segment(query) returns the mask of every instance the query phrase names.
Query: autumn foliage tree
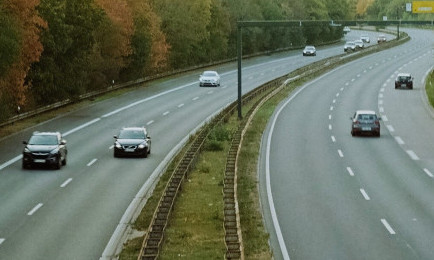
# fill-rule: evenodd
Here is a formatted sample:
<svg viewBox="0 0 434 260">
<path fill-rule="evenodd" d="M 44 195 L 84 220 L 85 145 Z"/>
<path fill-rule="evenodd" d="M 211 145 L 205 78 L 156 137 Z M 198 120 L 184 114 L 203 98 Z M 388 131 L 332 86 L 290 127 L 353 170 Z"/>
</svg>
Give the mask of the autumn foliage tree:
<svg viewBox="0 0 434 260">
<path fill-rule="evenodd" d="M 10 27 L 6 29 L 10 36 L 8 46 L 11 48 L 12 54 L 7 62 L 11 64 L 9 68 L 1 73 L 0 72 L 1 100 L 8 102 L 3 104 L 1 110 L 7 113 L 14 110 L 18 106 L 24 106 L 26 103 L 27 91 L 32 82 L 26 81 L 26 77 L 32 63 L 39 61 L 43 48 L 39 35 L 40 29 L 46 27 L 46 23 L 39 15 L 36 9 L 40 0 L 3 0 L 1 4 L 2 13 L 7 13 L 14 17 L 14 22 L 9 24 L 9 26 L 14 25 L 15 32 L 11 31 Z M 19 39 L 20 52 L 16 51 L 18 38 Z M 15 56 L 16 58 L 12 64 L 10 58 Z M 14 37 L 15 33 L 20 36 Z M 8 24 L 7 20 L 5 23 Z"/>
</svg>

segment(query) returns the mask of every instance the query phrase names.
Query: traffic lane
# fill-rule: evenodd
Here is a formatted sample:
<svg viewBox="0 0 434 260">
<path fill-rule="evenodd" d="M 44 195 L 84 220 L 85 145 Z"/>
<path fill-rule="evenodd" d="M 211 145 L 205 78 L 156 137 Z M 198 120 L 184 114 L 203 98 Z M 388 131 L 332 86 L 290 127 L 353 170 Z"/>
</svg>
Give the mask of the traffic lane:
<svg viewBox="0 0 434 260">
<path fill-rule="evenodd" d="M 403 150 L 409 152 L 413 152 L 417 158 L 429 168 L 434 169 L 434 162 L 432 156 L 434 153 L 434 141 L 430 137 L 434 126 L 432 108 L 425 102 L 425 87 L 422 79 L 426 76 L 427 68 L 433 67 L 433 54 L 431 50 L 416 57 L 412 60 L 404 64 L 391 75 L 390 79 L 385 80 L 383 84 L 384 91 L 381 96 L 381 100 L 382 116 L 388 119 L 384 122 L 391 133 L 399 142 Z M 398 73 L 411 73 L 414 77 L 413 90 L 401 89 L 395 89 L 394 85 L 394 81 Z M 416 64 L 424 64 L 424 66 L 416 66 Z"/>
<path fill-rule="evenodd" d="M 163 133 L 153 137 L 153 147 L 150 159 L 162 160 L 161 156 L 163 156 L 173 147 L 173 143 L 179 142 L 179 136 L 173 134 L 173 130 L 185 137 L 191 130 L 191 125 L 198 125 L 205 119 L 199 114 L 208 115 L 216 111 L 220 106 L 218 102 L 212 103 L 211 100 L 215 100 L 217 92 L 221 88 L 201 88 L 206 92 L 202 99 L 190 99 L 192 103 L 197 102 L 204 102 L 198 107 L 205 107 L 204 104 L 208 104 L 206 109 L 199 109 L 191 104 L 187 104 L 181 107 L 175 106 L 180 110 L 167 114 L 163 113 L 171 103 L 164 106 L 160 106 L 156 109 L 150 109 L 156 105 L 157 100 L 138 105 L 95 122 L 85 130 L 86 135 L 75 132 L 68 135 L 72 143 L 69 148 L 70 154 L 68 166 L 62 169 L 74 170 L 72 174 L 64 174 L 64 185 L 79 185 L 84 182 L 91 183 L 85 176 L 92 176 L 96 180 L 102 180 L 113 179 L 114 183 L 104 186 L 116 189 L 119 178 L 124 178 L 124 175 L 117 175 L 118 179 L 104 173 L 99 174 L 92 169 L 98 165 L 105 165 L 107 172 L 121 173 L 127 169 L 143 177 L 134 181 L 131 177 L 127 180 L 134 184 L 144 183 L 150 175 L 142 175 L 141 170 L 132 168 L 129 161 L 125 161 L 125 165 L 118 167 L 109 164 L 100 158 L 113 143 L 113 133 L 106 136 L 99 133 L 117 130 L 120 123 L 128 120 L 131 124 L 136 125 L 140 123 L 153 121 L 150 117 L 146 119 L 141 116 L 125 117 L 125 114 L 148 115 L 142 111 L 152 111 L 156 121 L 149 126 L 150 132 Z M 55 251 L 45 250 L 43 246 L 51 239 L 60 247 L 67 245 L 71 252 L 77 251 L 75 245 L 80 245 L 83 250 L 83 246 L 73 241 L 78 235 L 71 230 L 69 236 L 59 241 L 54 240 L 58 232 L 55 228 L 50 231 L 43 232 L 47 238 L 41 241 L 44 245 L 38 246 L 33 237 L 24 235 L 33 227 L 23 226 L 19 230 L 25 230 L 20 238 L 20 232 L 1 233 L 7 237 L 13 233 L 4 244 L 3 247 L 7 247 L 11 241 L 20 240 L 24 245 L 31 244 L 23 253 L 14 247 L 5 249 L 4 254 L 9 256 L 24 257 L 28 255 L 39 255 L 43 258 L 56 258 Z M 87 221 L 82 226 L 89 222 L 97 222 L 97 220 L 91 221 L 90 217 L 97 212 L 125 212 L 125 207 L 120 211 L 116 208 L 101 208 L 119 204 L 108 204 L 95 202 L 99 198 L 98 194 L 102 193 L 98 189 L 93 188 L 91 193 L 84 202 L 94 202 L 95 206 L 84 213 L 76 209 L 74 223 L 88 215 Z M 45 199 L 40 198 L 38 205 L 42 203 L 43 207 L 38 208 L 38 212 L 44 212 L 44 216 L 40 213 L 34 217 L 41 216 L 40 222 L 44 223 L 43 219 L 49 216 L 50 205 L 59 201 L 61 205 L 65 205 L 60 196 L 52 196 Z M 35 193 L 40 196 L 44 194 L 53 194 L 60 190 L 59 185 L 51 185 L 51 187 L 38 186 L 43 190 Z M 78 228 L 75 230 L 81 232 L 79 236 L 91 237 L 95 229 L 83 229 Z M 134 197 L 135 192 L 140 188 L 130 184 L 129 191 L 135 191 L 131 193 L 124 192 L 122 196 L 129 198 Z M 91 248 L 97 249 L 104 245 L 107 241 L 103 239 L 98 239 Z M 113 226 L 120 217 L 115 214 L 110 214 L 110 220 Z M 70 195 L 68 204 L 75 204 L 77 197 Z M 64 212 L 60 207 L 54 207 L 52 214 L 56 215 L 58 211 Z M 70 220 L 66 214 L 63 222 L 56 218 L 66 226 Z M 82 113 L 78 118 L 94 116 L 87 113 Z M 178 122 L 174 123 L 173 118 L 169 120 L 167 117 L 178 117 Z M 77 171 L 79 165 L 87 170 Z M 92 183 L 90 187 L 97 187 L 99 183 Z M 166 151 L 161 152 L 161 146 L 165 146 Z M 157 166 L 147 165 L 151 170 Z M 113 160 L 111 151 L 108 160 Z M 198 115 L 197 117 L 187 117 L 193 114 Z M 67 254 L 66 248 L 61 254 Z M 109 226 L 104 223 L 99 227 Z M 83 201 L 77 204 L 86 205 Z M 31 232 L 37 234 L 39 230 Z M 76 192 L 80 195 L 84 192 Z M 90 231 L 89 235 L 84 231 Z"/>
<path fill-rule="evenodd" d="M 381 221 L 383 225 L 386 225 L 384 223 L 386 223 L 387 224 L 388 222 L 385 219 L 381 219 L 382 221 Z M 303 145 L 297 145 L 297 147 L 303 147 Z M 376 104 L 372 104 L 372 102 L 371 102 L 371 105 L 376 106 Z M 361 191 L 360 193 L 362 193 L 362 195 L 365 194 L 365 192 L 363 193 Z M 411 257 L 411 254 L 410 254 L 410 257 Z M 332 141 L 333 139 L 331 138 Z M 301 160 L 299 160 L 300 162 Z M 349 130 L 346 130 L 349 131 Z M 347 133 L 349 135 L 349 134 Z M 366 196 L 364 195 L 364 196 Z M 349 123 L 348 123 L 349 124 Z M 348 129 L 349 129 L 349 128 Z M 287 154 L 287 153 L 286 153 Z M 343 153 L 342 153 L 343 154 Z M 296 160 L 297 161 L 297 160 Z M 347 168 L 348 169 L 348 168 Z M 352 171 L 351 172 L 352 172 Z M 384 220 L 384 221 L 383 221 Z M 386 226 L 385 227 L 386 227 Z"/>
<path fill-rule="evenodd" d="M 333 89 L 339 92 L 340 86 L 320 79 L 316 85 L 306 89 L 283 110 L 276 125 L 271 146 L 270 165 L 272 191 L 282 233 L 291 258 L 298 259 L 350 259 L 360 255 L 365 255 L 369 258 L 376 258 L 384 250 L 399 251 L 403 244 L 390 242 L 386 233 L 380 233 L 381 221 L 372 215 L 366 216 L 366 212 L 373 212 L 372 208 L 366 203 L 356 184 L 352 182 L 345 170 L 343 159 L 330 137 L 328 125 L 329 101 L 335 97 L 334 93 L 330 94 L 328 90 Z M 394 259 L 407 253 L 390 253 L 390 259 Z M 314 107 L 311 101 L 312 94 L 316 97 Z M 308 116 L 301 111 L 309 111 Z"/>
<path fill-rule="evenodd" d="M 348 88 L 343 101 L 338 103 L 336 113 L 332 115 L 335 119 L 333 126 L 335 139 L 337 143 L 343 146 L 342 151 L 351 161 L 347 167 L 350 173 L 356 176 L 361 186 L 367 186 L 364 191 L 367 197 L 373 197 L 380 202 L 381 208 L 385 209 L 390 222 L 399 223 L 395 228 L 400 229 L 400 235 L 418 257 L 426 258 L 434 253 L 426 241 L 432 240 L 433 232 L 433 226 L 429 220 L 434 218 L 434 213 L 430 199 L 434 195 L 432 191 L 432 185 L 420 166 L 412 162 L 412 158 L 400 149 L 393 137 L 389 136 L 387 129 L 383 129 L 381 139 L 373 138 L 354 138 L 349 135 L 350 122 L 346 122 L 349 110 L 354 109 L 354 104 L 363 104 L 362 108 L 372 108 L 376 106 L 372 101 L 377 99 L 375 92 L 382 93 L 382 88 L 380 83 L 378 90 L 370 84 L 372 77 L 381 82 L 389 78 L 389 74 L 399 66 L 401 59 L 413 59 L 413 54 L 409 52 L 408 57 L 395 55 L 391 50 L 392 59 L 387 59 L 386 63 L 381 63 L 376 70 L 368 70 L 366 75 L 355 81 L 353 85 Z M 420 63 L 416 69 L 426 68 L 428 64 Z M 421 219 L 422 224 L 416 229 L 417 219 Z M 399 105 L 402 109 L 402 102 L 395 100 Z M 416 101 L 412 104 L 417 105 L 421 103 Z M 355 100 L 350 97 L 361 97 Z M 381 97 L 377 102 L 381 104 Z M 407 198 L 410 193 L 411 199 Z M 378 181 L 382 178 L 386 180 Z"/>
</svg>

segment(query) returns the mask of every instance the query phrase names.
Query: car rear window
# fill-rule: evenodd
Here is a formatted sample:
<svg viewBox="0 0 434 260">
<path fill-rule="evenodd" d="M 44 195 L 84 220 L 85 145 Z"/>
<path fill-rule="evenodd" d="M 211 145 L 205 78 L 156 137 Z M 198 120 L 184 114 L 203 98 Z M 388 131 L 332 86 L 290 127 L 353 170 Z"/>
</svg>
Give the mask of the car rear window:
<svg viewBox="0 0 434 260">
<path fill-rule="evenodd" d="M 376 115 L 368 114 L 362 114 L 358 115 L 358 120 L 376 120 Z"/>
</svg>

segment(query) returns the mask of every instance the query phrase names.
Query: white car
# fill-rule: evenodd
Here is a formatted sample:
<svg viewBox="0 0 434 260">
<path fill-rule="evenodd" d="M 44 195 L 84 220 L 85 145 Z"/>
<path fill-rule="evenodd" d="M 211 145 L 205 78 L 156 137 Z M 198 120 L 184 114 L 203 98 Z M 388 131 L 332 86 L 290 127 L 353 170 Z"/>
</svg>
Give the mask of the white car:
<svg viewBox="0 0 434 260">
<path fill-rule="evenodd" d="M 363 49 L 364 48 L 364 44 L 362 40 L 358 40 L 354 41 L 354 42 L 356 46 L 356 48 Z"/>
<path fill-rule="evenodd" d="M 345 34 L 346 33 L 347 33 L 351 31 L 351 29 L 347 26 L 345 26 L 343 30 Z"/>
<path fill-rule="evenodd" d="M 362 35 L 360 38 L 363 42 L 368 43 L 370 43 L 370 37 L 366 35 Z"/>
<path fill-rule="evenodd" d="M 313 46 L 306 46 L 303 51 L 303 56 L 316 56 L 316 48 Z"/>
<path fill-rule="evenodd" d="M 216 86 L 214 87 L 220 86 L 220 75 L 215 71 L 205 71 L 200 75 L 199 80 L 200 87 L 207 86 Z"/>
<path fill-rule="evenodd" d="M 356 49 L 356 44 L 352 41 L 348 41 L 344 46 L 344 51 L 346 52 L 351 51 L 355 51 Z"/>
</svg>

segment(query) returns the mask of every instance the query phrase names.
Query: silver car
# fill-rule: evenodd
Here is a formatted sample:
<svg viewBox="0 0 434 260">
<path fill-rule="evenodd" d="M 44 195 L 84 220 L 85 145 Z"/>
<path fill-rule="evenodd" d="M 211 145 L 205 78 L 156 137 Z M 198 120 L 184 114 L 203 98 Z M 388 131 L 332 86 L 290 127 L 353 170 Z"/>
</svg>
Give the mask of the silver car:
<svg viewBox="0 0 434 260">
<path fill-rule="evenodd" d="M 363 42 L 370 43 L 370 37 L 366 35 L 362 35 L 360 38 Z"/>
<path fill-rule="evenodd" d="M 358 40 L 354 41 L 354 42 L 356 46 L 356 48 L 361 49 L 365 48 L 364 47 L 364 42 L 361 40 Z"/>
<path fill-rule="evenodd" d="M 220 75 L 215 71 L 205 71 L 200 75 L 199 80 L 200 87 L 207 86 L 213 86 L 215 87 L 220 86 Z"/>
<path fill-rule="evenodd" d="M 356 50 L 356 44 L 352 41 L 348 41 L 344 46 L 344 50 L 345 52 L 354 51 Z"/>
<path fill-rule="evenodd" d="M 378 137 L 380 136 L 380 122 L 381 118 L 377 116 L 375 112 L 370 110 L 357 110 L 354 115 L 355 116 L 351 117 L 352 122 L 351 135 L 354 136 L 364 134 L 371 134 Z"/>
<path fill-rule="evenodd" d="M 306 46 L 303 51 L 303 56 L 316 56 L 316 48 L 313 46 Z"/>
</svg>

